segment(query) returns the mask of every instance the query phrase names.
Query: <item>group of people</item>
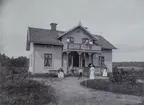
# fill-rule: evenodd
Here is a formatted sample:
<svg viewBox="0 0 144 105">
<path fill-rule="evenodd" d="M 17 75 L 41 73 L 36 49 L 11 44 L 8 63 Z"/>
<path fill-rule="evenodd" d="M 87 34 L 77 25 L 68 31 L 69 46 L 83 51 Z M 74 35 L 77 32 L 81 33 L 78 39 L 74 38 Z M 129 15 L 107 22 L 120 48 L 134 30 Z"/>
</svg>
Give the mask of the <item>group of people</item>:
<svg viewBox="0 0 144 105">
<path fill-rule="evenodd" d="M 95 69 L 93 65 L 91 64 L 89 68 L 90 73 L 89 78 L 90 79 L 95 79 Z M 80 68 L 79 70 L 79 74 L 78 79 L 82 79 L 83 75 L 83 68 Z"/>
<path fill-rule="evenodd" d="M 89 79 L 95 79 L 95 73 L 96 69 L 95 69 L 94 65 L 90 64 L 89 67 Z M 81 67 L 79 70 L 79 74 L 78 79 L 82 78 L 83 76 L 83 69 Z M 107 71 L 108 70 L 104 69 L 102 75 L 103 76 L 107 76 Z"/>
<path fill-rule="evenodd" d="M 94 65 L 90 64 L 89 67 L 89 79 L 95 79 L 95 73 L 96 69 L 95 69 Z M 64 72 L 62 68 L 61 67 L 58 71 L 58 78 L 64 78 Z M 78 75 L 79 73 L 78 78 L 78 79 L 82 79 L 83 75 L 83 68 L 81 68 L 83 67 L 79 68 Z M 104 68 L 102 76 L 107 76 L 107 70 L 105 69 Z"/>
</svg>

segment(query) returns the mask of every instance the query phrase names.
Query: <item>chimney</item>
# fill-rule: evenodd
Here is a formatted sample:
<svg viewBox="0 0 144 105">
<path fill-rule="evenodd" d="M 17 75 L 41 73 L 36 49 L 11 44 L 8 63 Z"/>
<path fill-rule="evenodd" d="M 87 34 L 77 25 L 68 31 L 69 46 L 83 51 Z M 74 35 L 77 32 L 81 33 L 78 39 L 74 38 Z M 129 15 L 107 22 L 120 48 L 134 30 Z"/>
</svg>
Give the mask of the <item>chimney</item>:
<svg viewBox="0 0 144 105">
<path fill-rule="evenodd" d="M 49 24 L 51 25 L 51 29 L 52 31 L 56 31 L 56 27 L 57 25 L 58 24 L 54 23 Z"/>
</svg>

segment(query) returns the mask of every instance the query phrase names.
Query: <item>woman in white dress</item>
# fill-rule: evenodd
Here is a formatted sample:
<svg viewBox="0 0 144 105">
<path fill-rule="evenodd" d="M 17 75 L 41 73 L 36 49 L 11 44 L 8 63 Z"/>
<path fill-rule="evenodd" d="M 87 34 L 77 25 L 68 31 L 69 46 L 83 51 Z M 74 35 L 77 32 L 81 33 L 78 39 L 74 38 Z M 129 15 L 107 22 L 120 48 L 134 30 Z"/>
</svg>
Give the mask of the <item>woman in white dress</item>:
<svg viewBox="0 0 144 105">
<path fill-rule="evenodd" d="M 64 73 L 61 67 L 58 71 L 58 78 L 64 78 Z"/>
<path fill-rule="evenodd" d="M 94 72 L 95 74 L 95 69 L 93 65 L 91 65 L 90 70 L 90 74 L 89 78 L 91 79 L 95 79 Z"/>
<path fill-rule="evenodd" d="M 103 75 L 101 75 L 107 77 L 107 70 L 105 68 L 103 71 Z"/>
<path fill-rule="evenodd" d="M 62 70 L 60 72 L 60 77 L 63 78 L 64 78 L 64 74 Z"/>
<path fill-rule="evenodd" d="M 58 78 L 61 78 L 60 70 L 58 70 Z"/>
</svg>

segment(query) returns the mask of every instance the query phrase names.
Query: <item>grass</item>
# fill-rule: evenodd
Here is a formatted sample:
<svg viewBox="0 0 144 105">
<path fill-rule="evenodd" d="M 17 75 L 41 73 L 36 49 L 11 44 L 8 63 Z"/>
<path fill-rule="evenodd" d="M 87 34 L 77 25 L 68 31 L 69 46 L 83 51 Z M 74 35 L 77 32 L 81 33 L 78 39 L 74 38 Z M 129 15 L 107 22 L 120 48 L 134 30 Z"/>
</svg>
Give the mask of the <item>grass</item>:
<svg viewBox="0 0 144 105">
<path fill-rule="evenodd" d="M 51 102 L 55 102 L 56 100 L 54 93 L 55 93 L 53 88 L 49 85 L 49 86 L 44 85 L 44 83 L 40 83 L 36 81 L 28 79 L 29 78 L 31 77 L 29 73 L 28 73 L 26 68 L 8 67 L 1 67 L 0 70 L 0 101 L 0 105 L 43 105 L 47 104 Z"/>
<path fill-rule="evenodd" d="M 40 83 L 36 81 L 30 80 L 26 80 L 24 81 L 18 85 L 17 86 L 13 85 L 6 86 L 1 89 L 2 91 L 0 97 L 0 101 L 1 105 L 44 105 L 55 101 L 54 91 L 52 87 L 50 86 L 45 86 L 45 85 Z"/>
<path fill-rule="evenodd" d="M 120 94 L 125 94 L 130 95 L 143 96 L 143 85 L 142 83 L 138 83 L 134 85 L 128 84 L 123 84 L 111 83 L 111 82 L 107 80 L 96 79 L 94 80 L 90 80 L 84 81 L 80 83 L 81 85 L 86 87 L 98 90 L 106 91 Z"/>
</svg>

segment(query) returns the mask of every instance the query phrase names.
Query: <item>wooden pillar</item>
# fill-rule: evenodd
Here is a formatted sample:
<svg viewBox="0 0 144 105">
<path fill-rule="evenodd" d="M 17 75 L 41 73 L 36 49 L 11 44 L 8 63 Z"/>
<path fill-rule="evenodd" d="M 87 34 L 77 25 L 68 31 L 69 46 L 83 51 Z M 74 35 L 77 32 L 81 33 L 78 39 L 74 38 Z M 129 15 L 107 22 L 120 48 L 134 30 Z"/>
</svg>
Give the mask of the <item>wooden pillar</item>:
<svg viewBox="0 0 144 105">
<path fill-rule="evenodd" d="M 92 58 L 91 57 L 92 53 L 90 52 L 88 53 L 89 57 L 89 63 L 92 63 Z"/>
<path fill-rule="evenodd" d="M 72 68 L 73 66 L 73 54 L 72 56 Z"/>
<path fill-rule="evenodd" d="M 99 63 L 100 61 L 100 71 L 102 74 L 102 65 L 101 58 L 101 54 L 99 54 L 100 59 Z"/>
<path fill-rule="evenodd" d="M 86 67 L 87 66 L 86 62 L 87 64 L 86 56 L 86 52 L 84 52 L 84 54 L 85 66 Z"/>
<path fill-rule="evenodd" d="M 81 56 L 82 52 L 78 52 L 79 56 L 79 67 L 81 67 Z"/>
<path fill-rule="evenodd" d="M 64 53 L 62 51 L 62 59 L 61 63 L 62 61 L 61 66 L 63 67 L 64 60 L 63 57 L 64 57 Z"/>
<path fill-rule="evenodd" d="M 67 72 L 68 74 L 69 64 L 69 51 L 66 52 L 67 56 Z"/>
<path fill-rule="evenodd" d="M 94 53 L 92 53 L 92 65 L 93 63 L 93 59 Z"/>
</svg>

